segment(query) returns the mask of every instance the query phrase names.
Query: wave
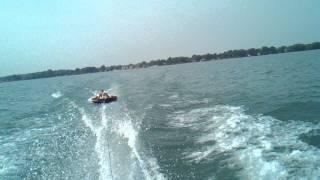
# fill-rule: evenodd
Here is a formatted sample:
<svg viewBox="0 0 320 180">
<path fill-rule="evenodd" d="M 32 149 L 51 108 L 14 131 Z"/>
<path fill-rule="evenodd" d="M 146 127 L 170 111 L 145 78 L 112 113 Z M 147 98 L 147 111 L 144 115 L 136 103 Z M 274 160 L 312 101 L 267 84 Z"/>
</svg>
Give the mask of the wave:
<svg viewBox="0 0 320 180">
<path fill-rule="evenodd" d="M 59 91 L 56 92 L 51 94 L 52 97 L 58 99 L 56 98 L 60 98 L 63 94 Z"/>
<path fill-rule="evenodd" d="M 320 124 L 314 124 L 309 122 L 297 121 L 281 121 L 269 116 L 258 115 L 256 116 L 246 114 L 243 107 L 223 106 L 216 106 L 209 108 L 195 109 L 187 113 L 179 113 L 174 116 L 170 126 L 181 128 L 187 128 L 195 132 L 196 135 L 194 141 L 199 149 L 185 152 L 185 158 L 190 161 L 198 163 L 212 161 L 216 157 L 222 154 L 229 154 L 232 156 L 228 160 L 229 167 L 239 166 L 241 167 L 238 173 L 239 176 L 245 179 L 270 179 L 305 178 L 310 179 L 320 176 L 320 169 L 316 168 L 320 166 L 320 150 L 317 148 L 304 142 L 300 138 L 301 135 L 316 129 L 320 129 Z"/>
</svg>

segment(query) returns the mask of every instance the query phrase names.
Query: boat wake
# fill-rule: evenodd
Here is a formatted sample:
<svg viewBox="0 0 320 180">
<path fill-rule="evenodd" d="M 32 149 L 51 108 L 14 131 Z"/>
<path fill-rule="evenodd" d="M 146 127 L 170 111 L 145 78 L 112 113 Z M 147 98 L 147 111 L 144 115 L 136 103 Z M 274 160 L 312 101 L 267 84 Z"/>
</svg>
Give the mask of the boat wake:
<svg viewBox="0 0 320 180">
<path fill-rule="evenodd" d="M 140 147 L 139 140 L 139 127 L 138 123 L 135 123 L 129 114 L 125 112 L 118 106 L 105 105 L 101 107 L 99 117 L 97 122 L 97 116 L 90 114 L 84 108 L 78 107 L 74 102 L 74 106 L 80 111 L 81 118 L 86 128 L 92 132 L 96 138 L 94 150 L 96 152 L 99 166 L 99 179 L 103 180 L 108 179 L 146 179 L 150 180 L 157 179 L 165 179 L 163 175 L 159 172 L 159 167 L 156 160 L 152 157 L 144 152 L 143 148 Z"/>
<path fill-rule="evenodd" d="M 194 109 L 187 113 L 179 113 L 173 117 L 170 126 L 181 128 L 187 128 L 195 132 L 194 142 L 198 148 L 195 150 L 185 152 L 185 159 L 198 163 L 206 163 L 216 161 L 217 157 L 224 155 L 229 157 L 223 160 L 228 164 L 229 168 L 237 169 L 237 176 L 246 179 L 294 179 L 320 177 L 320 162 L 320 150 L 317 148 L 302 141 L 301 135 L 307 134 L 311 131 L 320 130 L 320 124 L 314 124 L 309 122 L 297 121 L 281 121 L 269 116 L 257 116 L 247 115 L 242 107 L 222 106 L 216 106 L 212 108 L 206 108 Z"/>
<path fill-rule="evenodd" d="M 112 168 L 110 163 L 111 163 L 110 151 L 108 144 L 105 143 L 109 143 L 107 138 L 105 142 L 104 136 L 106 136 L 105 132 L 107 132 L 108 125 L 108 120 L 105 115 L 104 110 L 105 110 L 105 106 L 103 106 L 101 110 L 101 124 L 98 126 L 94 126 L 91 119 L 87 116 L 84 110 L 80 108 L 80 112 L 82 115 L 82 120 L 86 126 L 87 127 L 93 132 L 96 137 L 96 142 L 94 150 L 95 150 L 98 156 L 98 160 L 100 169 L 99 168 L 100 179 L 113 179 Z"/>
<path fill-rule="evenodd" d="M 137 148 L 137 144 L 138 132 L 134 129 L 137 129 L 133 126 L 132 121 L 123 121 L 118 124 L 118 126 L 116 132 L 122 137 L 128 140 L 127 141 L 128 145 L 131 149 L 133 159 L 134 158 L 138 161 L 139 165 L 140 168 L 143 173 L 144 177 L 149 180 L 154 179 L 160 180 L 165 179 L 163 175 L 159 171 L 159 167 L 155 158 L 150 157 L 146 157 L 147 161 L 145 161 L 145 157 L 144 159 L 141 154 Z M 129 117 L 126 113 L 126 118 L 130 119 L 130 115 Z"/>
</svg>

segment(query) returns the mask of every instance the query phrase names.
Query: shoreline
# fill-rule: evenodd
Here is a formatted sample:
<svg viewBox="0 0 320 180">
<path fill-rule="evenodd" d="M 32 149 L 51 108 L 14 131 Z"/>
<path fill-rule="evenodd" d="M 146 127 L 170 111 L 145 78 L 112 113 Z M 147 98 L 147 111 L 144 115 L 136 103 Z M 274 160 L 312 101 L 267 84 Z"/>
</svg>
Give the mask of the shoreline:
<svg viewBox="0 0 320 180">
<path fill-rule="evenodd" d="M 162 59 L 147 61 L 149 62 L 144 61 L 135 64 L 119 65 L 114 65 L 106 67 L 104 64 L 100 67 L 91 67 L 77 68 L 73 70 L 70 69 L 66 70 L 50 70 L 32 73 L 10 75 L 6 76 L 0 77 L 0 83 L 16 81 L 49 78 L 63 76 L 68 76 L 86 74 L 92 73 L 105 72 L 117 70 L 128 70 L 133 69 L 148 68 L 154 66 L 164 66 L 180 64 L 199 62 L 224 60 L 229 59 L 249 57 L 263 56 L 267 55 L 288 53 L 305 51 L 318 50 L 320 49 L 320 42 L 315 42 L 308 44 L 296 44 L 289 46 L 282 46 L 278 47 L 270 46 L 271 47 L 264 46 L 260 48 L 241 49 L 235 50 L 231 50 L 220 53 L 198 55 L 194 55 L 190 57 L 186 57 L 182 56 L 178 57 L 170 57 L 166 59 Z"/>
</svg>

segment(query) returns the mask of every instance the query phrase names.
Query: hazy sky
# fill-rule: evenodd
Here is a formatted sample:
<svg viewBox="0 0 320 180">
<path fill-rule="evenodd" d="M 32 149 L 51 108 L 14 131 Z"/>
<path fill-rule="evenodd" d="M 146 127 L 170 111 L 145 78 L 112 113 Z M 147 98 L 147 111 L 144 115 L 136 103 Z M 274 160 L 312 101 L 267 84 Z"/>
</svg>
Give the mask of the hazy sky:
<svg viewBox="0 0 320 180">
<path fill-rule="evenodd" d="M 231 49 L 258 47 L 265 45 L 287 45 L 299 42 L 308 43 L 315 41 L 320 41 L 320 0 L 165 0 L 112 0 L 4 0 L 0 0 L 0 76 L 10 74 L 31 72 L 52 69 L 73 69 L 77 67 L 125 64 L 162 58 L 166 58 L 170 56 L 189 56 L 193 54 L 213 53 Z"/>
</svg>

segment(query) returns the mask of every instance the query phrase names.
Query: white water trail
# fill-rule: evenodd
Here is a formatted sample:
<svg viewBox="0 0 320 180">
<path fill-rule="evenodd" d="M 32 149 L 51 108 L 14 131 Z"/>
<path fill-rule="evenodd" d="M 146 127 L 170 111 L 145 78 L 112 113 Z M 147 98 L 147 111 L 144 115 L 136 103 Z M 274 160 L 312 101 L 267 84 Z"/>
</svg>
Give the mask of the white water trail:
<svg viewBox="0 0 320 180">
<path fill-rule="evenodd" d="M 169 124 L 174 127 L 187 128 L 199 133 L 195 138 L 195 142 L 199 147 L 195 150 L 185 152 L 186 158 L 193 162 L 199 163 L 204 162 L 209 162 L 221 153 L 230 153 L 229 165 L 238 165 L 243 168 L 237 174 L 243 179 L 313 179 L 313 177 L 319 177 L 320 173 L 319 165 L 320 159 L 320 150 L 300 140 L 299 136 L 314 130 L 320 129 L 320 124 L 316 124 L 302 121 L 281 121 L 270 116 L 265 116 L 261 115 L 257 116 L 246 114 L 242 107 L 222 106 L 217 106 L 210 108 L 206 108 L 194 109 L 187 113 L 182 113 L 174 116 Z"/>
<path fill-rule="evenodd" d="M 159 167 L 155 159 L 151 157 L 147 157 L 143 158 L 141 154 L 139 152 L 137 148 L 137 141 L 138 133 L 132 123 L 128 114 L 126 114 L 126 117 L 127 121 L 120 122 L 116 131 L 120 136 L 126 139 L 127 139 L 128 146 L 129 146 L 132 152 L 131 156 L 137 159 L 138 162 L 142 172 L 144 176 L 147 180 L 164 180 L 165 178 L 162 173 L 159 172 Z M 147 158 L 147 161 L 143 160 Z"/>
<path fill-rule="evenodd" d="M 94 149 L 98 156 L 99 170 L 99 179 L 103 180 L 108 179 L 113 179 L 111 159 L 109 158 L 110 149 L 108 149 L 108 141 L 106 133 L 108 128 L 112 128 L 112 131 L 116 133 L 121 137 L 127 140 L 127 144 L 131 151 L 131 158 L 135 159 L 144 177 L 143 179 L 152 180 L 162 180 L 166 179 L 163 174 L 159 170 L 159 166 L 155 158 L 146 155 L 139 152 L 137 140 L 138 136 L 138 132 L 133 124 L 131 117 L 126 113 L 124 113 L 124 117 L 118 117 L 118 113 L 115 117 L 115 114 L 109 114 L 113 117 L 107 117 L 105 112 L 106 106 L 101 107 L 101 119 L 100 124 L 96 125 L 92 120 L 87 114 L 84 109 L 79 107 L 75 103 L 71 103 L 79 110 L 82 117 L 82 120 L 85 125 L 96 137 L 96 143 Z M 110 124 L 109 120 L 114 118 L 118 119 L 112 127 L 108 127 L 108 124 Z M 134 177 L 134 174 L 132 174 L 128 177 Z M 135 171 L 130 173 L 136 173 Z"/>
<path fill-rule="evenodd" d="M 106 143 L 110 143 L 105 140 L 106 134 L 102 133 L 107 129 L 108 119 L 105 114 L 104 112 L 105 110 L 105 106 L 103 106 L 101 110 L 101 122 L 100 126 L 96 127 L 93 124 L 91 119 L 86 115 L 85 111 L 81 108 L 79 108 L 82 116 L 82 120 L 84 123 L 91 131 L 96 137 L 96 139 L 95 150 L 98 156 L 99 169 L 99 173 L 100 175 L 99 179 L 103 180 L 108 179 L 113 179 L 113 176 L 111 172 L 110 162 L 111 160 L 108 153 L 109 153 L 110 149 L 107 148 L 110 148 L 104 144 Z"/>
</svg>

